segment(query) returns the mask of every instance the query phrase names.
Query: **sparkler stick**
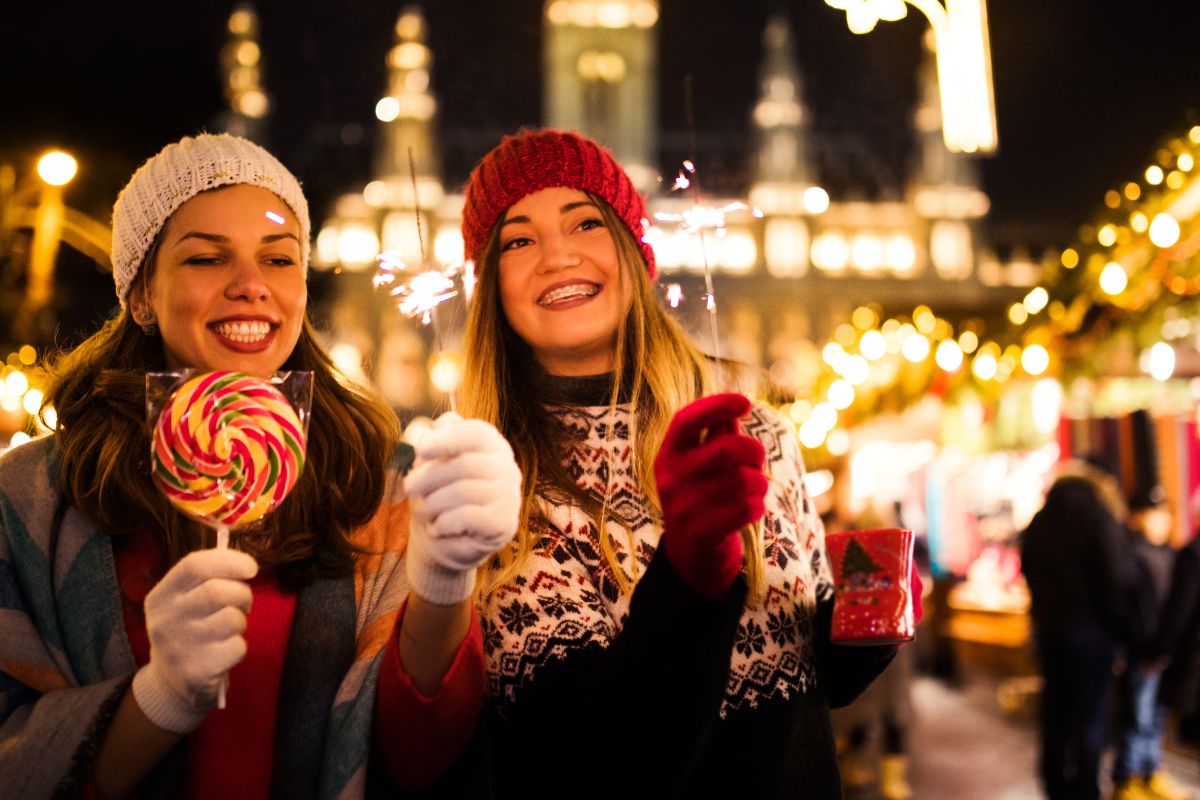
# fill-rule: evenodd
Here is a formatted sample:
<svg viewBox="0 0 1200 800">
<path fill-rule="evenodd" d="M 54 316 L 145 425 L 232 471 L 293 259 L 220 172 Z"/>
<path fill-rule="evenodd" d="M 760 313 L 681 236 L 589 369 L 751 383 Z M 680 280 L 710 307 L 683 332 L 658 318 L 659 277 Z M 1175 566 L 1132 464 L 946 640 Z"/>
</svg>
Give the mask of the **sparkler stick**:
<svg viewBox="0 0 1200 800">
<path fill-rule="evenodd" d="M 694 107 L 693 74 L 687 74 L 685 81 L 685 100 L 688 136 L 689 158 L 683 166 L 693 174 L 691 180 L 693 204 L 693 211 L 698 211 L 700 204 L 700 186 L 694 163 L 695 152 L 694 133 L 695 128 Z M 704 227 L 700 226 L 699 231 L 700 241 L 704 272 L 706 293 L 706 306 L 709 314 L 715 361 L 719 369 L 721 360 L 718 330 L 715 295 L 705 239 Z"/>
<path fill-rule="evenodd" d="M 389 290 L 389 295 L 398 299 L 397 306 L 400 312 L 410 318 L 420 317 L 422 325 L 432 325 L 436 350 L 440 357 L 444 352 L 436 311 L 438 305 L 458 294 L 453 278 L 461 265 L 453 264 L 438 270 L 427 257 L 421 220 L 421 211 L 412 148 L 408 147 L 408 154 L 413 193 L 413 200 L 422 270 L 407 281 L 399 284 Z M 376 257 L 378 268 L 372 284 L 377 288 L 398 283 L 398 273 L 406 270 L 407 266 L 398 253 L 386 251 Z M 457 412 L 455 393 L 451 389 L 447 393 L 450 410 Z"/>
</svg>

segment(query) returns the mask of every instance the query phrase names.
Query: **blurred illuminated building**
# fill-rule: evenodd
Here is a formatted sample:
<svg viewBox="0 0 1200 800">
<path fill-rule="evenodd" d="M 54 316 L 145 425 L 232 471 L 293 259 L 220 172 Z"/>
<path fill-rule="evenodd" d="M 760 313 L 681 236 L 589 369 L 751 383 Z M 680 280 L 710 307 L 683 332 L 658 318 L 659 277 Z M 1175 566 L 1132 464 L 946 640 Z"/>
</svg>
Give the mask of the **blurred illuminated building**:
<svg viewBox="0 0 1200 800">
<path fill-rule="evenodd" d="M 214 128 L 263 143 L 271 101 L 263 88 L 258 16 L 250 4 L 239 4 L 232 12 L 227 22 L 228 40 L 220 54 L 220 62 L 224 80 L 224 91 L 229 107 L 215 122 Z"/>
<path fill-rule="evenodd" d="M 740 201 L 759 211 L 730 210 L 723 229 L 707 233 L 703 253 L 698 235 L 679 232 L 680 222 L 658 222 L 651 234 L 660 269 L 660 284 L 703 347 L 709 347 L 702 276 L 705 253 L 715 276 L 723 355 L 771 368 L 771 376 L 785 394 L 811 391 L 821 368 L 817 347 L 863 303 L 875 304 L 879 319 L 926 305 L 956 320 L 1000 309 L 1021 298 L 1036 280 L 1041 266 L 1019 257 L 1002 264 L 986 246 L 982 226 L 990 204 L 980 185 L 975 157 L 948 151 L 943 140 L 935 59 L 928 50 L 920 71 L 919 100 L 913 116 L 916 146 L 907 186 L 879 199 L 851 200 L 832 196 L 823 188 L 789 21 L 780 13 L 771 17 L 764 32 L 758 99 L 752 111 L 756 138 L 744 146 L 754 166 L 740 198 L 702 194 L 703 205 L 720 209 Z M 658 167 L 656 30 L 659 6 L 652 0 L 554 0 L 544 5 L 545 126 L 579 129 L 608 145 L 648 196 L 651 214 L 678 218 L 693 207 L 692 193 L 664 191 L 672 182 Z M 342 196 L 318 235 L 314 267 L 369 272 L 380 249 L 398 251 L 405 259 L 420 260 L 407 149 L 412 148 L 426 250 L 443 265 L 461 259 L 459 220 L 462 196 L 445 191 L 439 177 L 435 99 L 430 92 L 431 53 L 419 9 L 403 10 L 387 60 L 388 85 L 375 111 L 382 127 L 375 178 L 360 191 Z M 379 361 L 369 342 L 384 341 L 383 349 L 397 350 L 369 329 L 367 281 L 342 280 L 334 318 L 339 337 L 356 343 L 362 359 L 375 356 L 375 375 L 385 383 L 390 363 Z"/>
</svg>

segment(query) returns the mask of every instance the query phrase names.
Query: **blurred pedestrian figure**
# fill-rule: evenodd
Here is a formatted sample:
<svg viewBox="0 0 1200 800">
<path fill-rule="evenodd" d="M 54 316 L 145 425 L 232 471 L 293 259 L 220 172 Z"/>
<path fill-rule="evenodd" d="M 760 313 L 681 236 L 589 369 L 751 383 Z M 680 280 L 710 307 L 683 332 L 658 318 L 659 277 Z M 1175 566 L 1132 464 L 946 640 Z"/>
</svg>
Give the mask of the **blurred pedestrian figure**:
<svg viewBox="0 0 1200 800">
<path fill-rule="evenodd" d="M 1107 712 L 1118 650 L 1128 631 L 1127 603 L 1130 581 L 1126 574 L 1124 536 L 1119 520 L 1124 517 L 1124 506 L 1112 477 L 1082 463 L 1059 477 L 1048 491 L 1044 505 L 1021 536 L 1022 569 L 1029 585 L 1036 646 L 1043 674 L 1040 769 L 1044 790 L 1050 799 L 1095 800 L 1099 797 L 1098 772 L 1107 730 Z"/>
<path fill-rule="evenodd" d="M 1117 752 L 1113 768 L 1114 800 L 1186 800 L 1190 795 L 1175 784 L 1160 767 L 1167 709 L 1159 700 L 1160 679 L 1165 660 L 1155 655 L 1154 642 L 1161 623 L 1171 577 L 1174 552 L 1169 543 L 1171 516 L 1165 505 L 1166 495 L 1161 486 L 1138 491 L 1130 500 L 1129 528 L 1134 582 L 1131 606 L 1131 634 L 1126 668 L 1118 682 L 1118 725 L 1116 733 Z"/>
<path fill-rule="evenodd" d="M 1151 649 L 1162 615 L 1170 581 L 1174 552 L 1169 543 L 1171 516 L 1165 505 L 1166 495 L 1162 486 L 1155 485 L 1137 492 L 1129 499 L 1129 531 L 1134 582 L 1131 606 L 1131 636 L 1128 644 L 1127 667 L 1118 679 L 1118 714 L 1116 734 L 1117 751 L 1113 766 L 1114 800 L 1186 800 L 1190 795 L 1175 784 L 1160 767 L 1167 709 L 1159 701 L 1159 688 L 1163 665 L 1154 659 Z"/>
<path fill-rule="evenodd" d="M 1149 655 L 1165 665 L 1160 688 L 1160 700 L 1179 718 L 1179 739 L 1193 743 L 1200 743 L 1200 536 L 1194 536 L 1190 543 L 1179 550 L 1174 559 L 1170 585 L 1164 607 L 1170 611 L 1165 614 Z"/>
</svg>

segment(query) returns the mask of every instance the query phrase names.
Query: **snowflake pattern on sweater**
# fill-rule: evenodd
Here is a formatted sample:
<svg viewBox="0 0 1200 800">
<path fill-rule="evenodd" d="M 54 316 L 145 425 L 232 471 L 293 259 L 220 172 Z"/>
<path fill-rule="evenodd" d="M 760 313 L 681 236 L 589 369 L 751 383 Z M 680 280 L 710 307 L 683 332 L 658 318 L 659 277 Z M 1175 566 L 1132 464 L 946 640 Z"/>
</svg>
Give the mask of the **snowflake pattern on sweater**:
<svg viewBox="0 0 1200 800">
<path fill-rule="evenodd" d="M 766 591 L 759 603 L 746 607 L 738 627 L 722 716 L 742 708 L 753 708 L 776 697 L 786 698 L 813 687 L 816 673 L 812 635 L 817 599 L 832 595 L 832 580 L 825 553 L 823 527 L 804 486 L 802 458 L 794 434 L 768 409 L 756 406 L 742 422 L 743 430 L 764 443 L 769 487 L 761 529 Z M 542 504 L 551 526 L 526 560 L 519 573 L 485 599 L 482 615 L 490 697 L 502 710 L 518 700 L 522 690 L 536 680 L 539 669 L 590 647 L 605 647 L 621 630 L 629 611 L 629 596 L 623 595 L 602 550 L 595 522 L 577 506 Z M 562 408 L 557 414 L 576 442 L 566 455 L 566 468 L 579 486 L 598 498 L 608 495 L 610 512 L 628 525 L 607 521 L 612 547 L 627 579 L 645 573 L 661 537 L 661 515 L 651 507 L 634 477 L 628 405 Z"/>
</svg>

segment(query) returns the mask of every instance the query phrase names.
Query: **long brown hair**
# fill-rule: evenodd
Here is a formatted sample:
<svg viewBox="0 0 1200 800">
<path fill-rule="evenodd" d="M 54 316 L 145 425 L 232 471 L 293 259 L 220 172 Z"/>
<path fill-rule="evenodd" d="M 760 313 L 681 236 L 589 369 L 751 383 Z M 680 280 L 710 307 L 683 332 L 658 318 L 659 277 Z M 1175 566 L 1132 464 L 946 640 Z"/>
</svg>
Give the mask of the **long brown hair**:
<svg viewBox="0 0 1200 800">
<path fill-rule="evenodd" d="M 176 511 L 150 480 L 148 426 L 145 408 L 145 372 L 166 368 L 161 338 L 143 334 L 126 307 L 91 337 L 47 366 L 50 384 L 45 403 L 57 412 L 58 476 L 63 498 L 105 533 L 118 537 L 151 526 L 161 533 L 170 564 L 196 548 L 211 545 L 212 531 Z M 319 576 L 343 575 L 352 565 L 355 549 L 348 537 L 352 529 L 370 519 L 383 499 L 386 467 L 401 436 L 397 419 L 390 409 L 341 375 L 318 343 L 314 330 L 306 317 L 297 344 L 283 368 L 314 372 L 312 410 L 307 441 L 307 460 L 296 487 L 256 532 L 238 536 L 238 547 L 254 556 L 261 564 L 275 567 L 282 583 L 295 588 Z M 134 283 L 144 285 L 149 279 L 156 248 L 152 247 Z"/>
<path fill-rule="evenodd" d="M 511 326 L 502 311 L 499 289 L 499 232 L 504 216 L 496 224 L 479 260 L 476 293 L 468 314 L 464 345 L 466 366 L 459 400 L 464 414 L 492 422 L 510 442 L 523 475 L 523 499 L 520 523 L 512 545 L 499 553 L 483 569 L 481 590 L 484 595 L 509 581 L 518 571 L 548 523 L 540 509 L 539 495 L 553 503 L 575 503 L 597 522 L 601 550 L 623 592 L 633 588 L 618 560 L 605 524 L 610 512 L 606 502 L 583 491 L 567 472 L 563 463 L 564 432 L 553 411 L 538 394 L 540 368 L 532 351 Z M 636 478 L 651 505 L 659 506 L 652 465 L 674 412 L 715 388 L 707 357 L 691 344 L 684 329 L 660 306 L 633 235 L 603 198 L 586 193 L 599 208 L 617 247 L 620 285 L 628 281 L 632 302 L 628 313 L 619 321 L 614 352 L 614 373 L 609 403 L 613 408 L 624 393 L 632 409 L 630 434 Z M 743 532 L 751 595 L 757 597 L 762 583 L 762 558 L 757 525 Z M 636 582 L 636 559 L 629 560 Z M 627 530 L 625 520 L 615 519 Z"/>
</svg>

